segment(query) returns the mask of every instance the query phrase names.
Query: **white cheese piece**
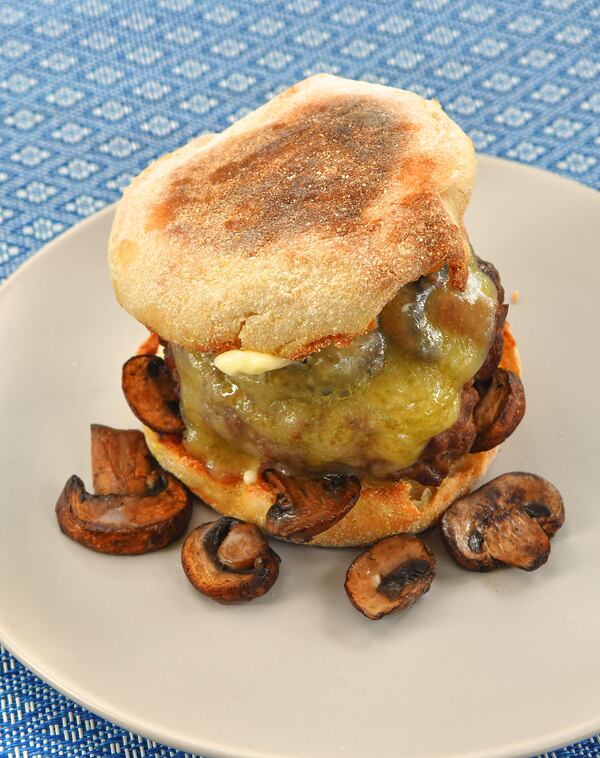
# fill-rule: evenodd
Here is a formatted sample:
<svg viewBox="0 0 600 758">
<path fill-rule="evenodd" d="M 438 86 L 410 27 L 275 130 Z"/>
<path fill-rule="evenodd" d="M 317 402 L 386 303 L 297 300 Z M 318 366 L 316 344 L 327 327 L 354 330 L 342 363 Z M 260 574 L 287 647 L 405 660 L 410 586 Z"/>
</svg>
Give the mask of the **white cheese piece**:
<svg viewBox="0 0 600 758">
<path fill-rule="evenodd" d="M 251 468 L 253 469 L 248 469 L 244 471 L 243 476 L 243 482 L 247 485 L 256 484 L 258 477 L 258 468 Z"/>
<path fill-rule="evenodd" d="M 215 356 L 214 364 L 220 371 L 230 376 L 238 374 L 256 375 L 284 367 L 293 363 L 293 361 L 270 354 L 253 351 L 235 350 L 231 350 Z"/>
</svg>

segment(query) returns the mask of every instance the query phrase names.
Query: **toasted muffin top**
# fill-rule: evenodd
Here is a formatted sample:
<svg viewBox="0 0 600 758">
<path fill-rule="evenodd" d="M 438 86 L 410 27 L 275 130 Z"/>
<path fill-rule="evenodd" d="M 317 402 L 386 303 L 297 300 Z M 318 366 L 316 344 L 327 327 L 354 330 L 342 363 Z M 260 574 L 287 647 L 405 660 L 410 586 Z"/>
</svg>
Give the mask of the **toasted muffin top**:
<svg viewBox="0 0 600 758">
<path fill-rule="evenodd" d="M 448 263 L 455 286 L 464 285 L 469 244 L 462 222 L 476 172 L 472 142 L 434 101 L 428 101 L 411 92 L 319 74 L 299 82 L 218 135 L 204 135 L 152 164 L 131 182 L 119 204 L 110 239 L 109 258 L 114 287 L 119 302 L 141 322 L 164 338 L 189 350 L 219 352 L 239 347 L 297 359 L 333 341 L 343 344 L 370 329 L 381 310 L 403 285 Z"/>
</svg>

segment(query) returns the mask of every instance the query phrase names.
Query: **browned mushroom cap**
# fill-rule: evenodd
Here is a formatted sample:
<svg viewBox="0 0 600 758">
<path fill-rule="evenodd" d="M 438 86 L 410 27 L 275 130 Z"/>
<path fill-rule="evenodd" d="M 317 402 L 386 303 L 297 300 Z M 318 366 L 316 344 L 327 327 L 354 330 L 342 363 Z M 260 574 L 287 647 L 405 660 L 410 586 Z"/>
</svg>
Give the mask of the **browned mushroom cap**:
<svg viewBox="0 0 600 758">
<path fill-rule="evenodd" d="M 480 571 L 490 571 L 502 564 L 514 566 L 530 571 L 534 570 L 545 563 L 550 553 L 550 539 L 564 522 L 564 506 L 559 491 L 544 478 L 528 473 L 516 472 L 500 476 L 468 495 L 457 500 L 444 514 L 441 520 L 441 533 L 448 552 L 465 569 Z"/>
<path fill-rule="evenodd" d="M 197 590 L 220 603 L 228 604 L 255 599 L 267 593 L 278 577 L 280 558 L 269 546 L 268 542 L 257 527 L 229 517 L 224 517 L 198 527 L 187 536 L 182 548 L 182 565 L 188 579 Z"/>
<path fill-rule="evenodd" d="M 495 323 L 496 331 L 495 337 L 484 362 L 475 376 L 475 382 L 486 382 L 490 380 L 499 364 L 504 350 L 504 332 L 503 327 L 508 311 L 508 305 L 504 304 L 499 304 L 496 309 Z"/>
<path fill-rule="evenodd" d="M 497 298 L 499 303 L 503 303 L 505 295 L 504 289 L 502 285 L 499 273 L 495 266 L 492 263 L 485 260 L 476 255 L 472 247 L 471 246 L 471 251 L 474 256 L 481 271 L 487 275 L 492 281 L 497 291 Z"/>
<path fill-rule="evenodd" d="M 155 432 L 166 434 L 182 434 L 185 429 L 179 410 L 179 402 L 175 384 L 168 367 L 163 359 L 155 355 L 136 355 L 128 360 L 122 367 L 122 389 L 129 406 L 138 419 Z"/>
<path fill-rule="evenodd" d="M 481 398 L 474 411 L 473 418 L 478 432 L 471 448 L 471 452 L 480 452 L 492 449 L 498 445 L 511 435 L 523 418 L 526 407 L 524 387 L 519 377 L 515 374 L 505 369 L 497 368 L 488 385 L 477 385 Z"/>
<path fill-rule="evenodd" d="M 92 461 L 95 495 L 88 494 L 80 477 L 73 476 L 68 480 L 56 504 L 56 513 L 60 528 L 70 538 L 91 549 L 104 553 L 124 555 L 136 555 L 165 547 L 184 533 L 191 517 L 192 501 L 188 490 L 173 476 L 159 469 L 147 450 L 143 434 L 136 430 L 118 430 L 93 424 L 92 429 Z"/>
<path fill-rule="evenodd" d="M 361 487 L 359 479 L 354 476 L 331 474 L 318 478 L 291 477 L 272 470 L 268 470 L 263 473 L 264 478 L 274 489 L 276 493 L 275 503 L 269 508 L 266 517 L 266 530 L 273 535 L 297 543 L 304 543 L 329 528 L 343 518 L 357 502 Z"/>
<path fill-rule="evenodd" d="M 491 279 L 497 291 L 497 300 L 498 302 L 495 319 L 496 335 L 485 361 L 475 376 L 476 381 L 488 381 L 492 376 L 500 361 L 504 346 L 503 327 L 508 311 L 508 305 L 504 303 L 505 294 L 498 271 L 492 263 L 486 261 L 475 255 L 473 250 L 476 259 L 480 269 Z"/>
<path fill-rule="evenodd" d="M 345 588 L 351 603 L 361 612 L 371 620 L 377 620 L 388 614 L 402 610 L 408 607 L 429 590 L 435 574 L 436 564 L 434 555 L 424 542 L 415 536 L 403 535 L 396 535 L 381 540 L 357 557 L 349 568 L 346 575 Z"/>
</svg>

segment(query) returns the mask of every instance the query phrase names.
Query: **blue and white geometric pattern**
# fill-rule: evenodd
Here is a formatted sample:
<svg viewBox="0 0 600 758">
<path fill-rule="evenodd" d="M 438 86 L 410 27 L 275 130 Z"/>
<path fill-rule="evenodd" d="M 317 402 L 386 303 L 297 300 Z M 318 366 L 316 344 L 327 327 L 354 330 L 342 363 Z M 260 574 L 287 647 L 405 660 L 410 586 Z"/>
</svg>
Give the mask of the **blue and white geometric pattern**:
<svg viewBox="0 0 600 758">
<path fill-rule="evenodd" d="M 600 4 L 595 0 L 255 0 L 16 0 L 10 5 L 3 1 L 0 18 L 0 277 L 7 275 L 44 242 L 118 197 L 121 188 L 152 159 L 203 131 L 218 131 L 289 84 L 313 72 L 324 71 L 408 88 L 437 99 L 471 136 L 480 151 L 537 165 L 600 188 Z"/>
<path fill-rule="evenodd" d="M 309 74 L 323 71 L 407 88 L 437 99 L 470 135 L 479 151 L 539 166 L 600 189 L 600 0 L 2 0 L 0 7 L 0 281 L 51 238 L 119 197 L 122 187 L 151 160 L 203 132 L 221 130 L 277 92 Z M 0 652 L 0 755 L 5 756 L 176 756 L 183 755 L 124 732 L 69 702 L 28 672 L 5 652 Z M 598 738 L 552 753 L 559 758 L 600 756 Z"/>
</svg>

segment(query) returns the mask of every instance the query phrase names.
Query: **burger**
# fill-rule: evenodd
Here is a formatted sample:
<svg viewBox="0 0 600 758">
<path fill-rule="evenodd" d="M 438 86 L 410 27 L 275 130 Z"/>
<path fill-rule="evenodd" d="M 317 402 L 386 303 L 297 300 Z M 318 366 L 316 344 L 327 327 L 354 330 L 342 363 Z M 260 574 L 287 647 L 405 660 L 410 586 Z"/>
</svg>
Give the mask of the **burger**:
<svg viewBox="0 0 600 758">
<path fill-rule="evenodd" d="M 472 250 L 463 221 L 477 167 L 472 142 L 436 103 L 404 90 L 319 74 L 294 85 L 217 135 L 204 135 L 153 163 L 131 182 L 117 208 L 109 245 L 109 263 L 117 301 L 158 338 L 164 357 L 157 357 L 149 346 L 124 369 L 124 387 L 131 406 L 144 423 L 146 442 L 159 463 L 214 509 L 292 541 L 328 546 L 366 545 L 388 535 L 425 530 L 485 472 L 499 443 L 513 431 L 525 411 L 518 355 L 507 323 L 503 289 L 497 270 Z M 169 410 L 176 423 L 170 427 L 153 422 L 147 409 L 154 404 Z"/>
</svg>

